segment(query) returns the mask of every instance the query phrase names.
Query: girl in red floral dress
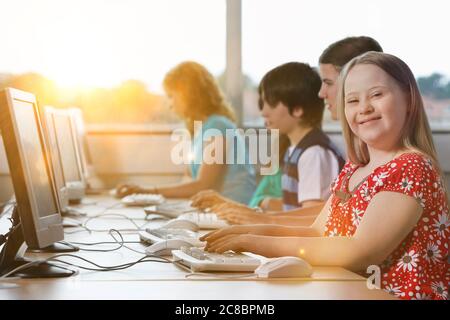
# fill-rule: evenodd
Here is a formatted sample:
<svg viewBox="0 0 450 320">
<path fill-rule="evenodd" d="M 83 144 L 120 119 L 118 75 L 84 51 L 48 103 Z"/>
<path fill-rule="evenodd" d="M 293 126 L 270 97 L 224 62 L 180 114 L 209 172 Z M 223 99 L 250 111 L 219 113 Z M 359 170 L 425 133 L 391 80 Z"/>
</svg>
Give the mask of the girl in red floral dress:
<svg viewBox="0 0 450 320">
<path fill-rule="evenodd" d="M 409 68 L 402 60 L 389 54 L 369 52 L 354 59 L 347 64 L 341 74 L 338 104 L 349 160 L 332 187 L 332 195 L 314 223 L 309 227 L 270 225 L 250 225 L 234 226 L 213 232 L 203 237 L 207 242 L 206 250 L 220 252 L 231 250 L 252 252 L 270 257 L 281 256 L 300 256 L 313 265 L 344 267 L 357 272 L 364 272 L 370 266 L 377 265 L 381 273 L 381 285 L 383 289 L 403 299 L 448 299 L 448 287 L 450 276 L 448 259 L 450 226 L 448 199 L 420 94 L 414 76 Z"/>
</svg>

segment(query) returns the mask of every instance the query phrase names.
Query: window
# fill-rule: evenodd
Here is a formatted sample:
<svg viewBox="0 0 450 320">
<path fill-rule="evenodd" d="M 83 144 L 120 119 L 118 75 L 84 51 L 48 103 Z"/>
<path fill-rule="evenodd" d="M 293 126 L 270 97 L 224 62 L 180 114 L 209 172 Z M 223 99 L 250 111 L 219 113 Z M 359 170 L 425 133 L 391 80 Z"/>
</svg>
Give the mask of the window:
<svg viewBox="0 0 450 320">
<path fill-rule="evenodd" d="M 450 130 L 450 64 L 448 60 L 450 55 L 450 42 L 443 36 L 448 29 L 448 3 L 440 0 L 420 1 L 403 1 L 381 0 L 374 2 L 354 0 L 335 1 L 263 0 L 244 0 L 242 4 L 242 20 L 243 70 L 246 81 L 246 87 L 244 91 L 244 118 L 247 124 L 263 124 L 257 108 L 257 97 L 255 88 L 265 72 L 285 62 L 294 61 L 305 62 L 317 67 L 319 56 L 328 45 L 340 39 L 350 36 L 366 35 L 375 38 L 382 46 L 384 51 L 398 56 L 408 64 L 414 73 L 419 83 L 431 125 L 434 130 Z M 340 125 L 330 120 L 329 113 L 325 112 L 325 130 L 340 130 Z"/>
<path fill-rule="evenodd" d="M 225 1 L 197 0 L 193 1 L 175 0 L 154 1 L 138 0 L 86 0 L 70 1 L 48 0 L 14 0 L 4 4 L 0 13 L 0 28 L 2 32 L 2 48 L 0 52 L 0 87 L 11 86 L 35 93 L 41 104 L 57 107 L 77 106 L 83 110 L 85 120 L 89 123 L 106 123 L 139 124 L 151 122 L 167 123 L 180 121 L 165 107 L 161 82 L 166 72 L 181 61 L 194 60 L 203 64 L 215 75 L 220 75 L 225 68 Z"/>
</svg>

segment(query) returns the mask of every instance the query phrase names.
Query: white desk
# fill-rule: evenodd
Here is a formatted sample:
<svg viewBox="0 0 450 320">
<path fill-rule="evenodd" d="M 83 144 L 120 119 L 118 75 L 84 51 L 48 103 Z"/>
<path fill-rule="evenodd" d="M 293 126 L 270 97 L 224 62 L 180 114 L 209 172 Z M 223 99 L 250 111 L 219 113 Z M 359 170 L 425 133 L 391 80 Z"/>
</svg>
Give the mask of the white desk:
<svg viewBox="0 0 450 320">
<path fill-rule="evenodd" d="M 217 279 L 210 277 L 197 276 L 186 278 L 188 272 L 172 264 L 147 262 L 119 271 L 98 272 L 81 270 L 78 275 L 61 279 L 23 279 L 0 283 L 0 300 L 15 299 L 224 299 L 256 299 L 267 300 L 290 299 L 393 299 L 392 296 L 380 290 L 368 290 L 366 284 L 366 279 L 350 271 L 340 268 L 315 267 L 313 277 L 303 279 Z M 124 214 L 135 219 L 136 224 L 150 227 L 160 225 L 162 220 L 144 221 L 146 215 L 141 208 L 126 208 L 121 206 L 117 200 L 105 197 L 95 196 L 85 200 L 85 204 L 81 206 L 88 211 L 90 216 L 102 213 L 106 216 L 90 220 L 87 226 L 91 229 L 134 229 L 135 225 L 126 219 L 108 214 Z M 80 251 L 73 253 L 102 265 L 114 265 L 137 260 L 143 255 L 125 248 L 110 252 L 94 252 Z M 105 232 L 96 232 L 90 233 L 84 231 L 73 233 L 66 233 L 66 241 L 93 242 L 114 240 Z M 138 241 L 137 232 L 123 232 L 124 239 Z M 98 246 L 79 246 L 83 248 L 100 249 L 115 248 L 117 244 Z M 0 232 L 3 233 L 10 225 L 4 216 L 0 222 Z M 33 254 L 27 253 L 27 257 L 32 259 L 49 257 L 49 254 Z M 144 245 L 138 243 L 127 246 L 139 251 L 144 251 Z M 87 265 L 73 258 L 64 257 L 64 260 L 79 264 Z M 83 230 L 69 228 L 66 232 Z"/>
</svg>

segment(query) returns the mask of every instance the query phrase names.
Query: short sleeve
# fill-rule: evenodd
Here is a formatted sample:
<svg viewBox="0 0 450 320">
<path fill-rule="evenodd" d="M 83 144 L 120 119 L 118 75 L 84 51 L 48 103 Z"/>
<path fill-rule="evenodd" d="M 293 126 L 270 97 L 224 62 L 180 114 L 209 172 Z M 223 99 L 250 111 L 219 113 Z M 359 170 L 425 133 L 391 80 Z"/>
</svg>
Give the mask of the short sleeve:
<svg viewBox="0 0 450 320">
<path fill-rule="evenodd" d="M 213 137 L 217 137 L 219 136 L 226 137 L 227 128 L 228 129 L 234 129 L 235 125 L 227 118 L 223 116 L 217 116 L 213 115 L 215 116 L 210 116 L 203 126 L 203 138 L 204 140 L 208 140 L 212 138 Z"/>
<path fill-rule="evenodd" d="M 268 197 L 273 198 L 282 198 L 281 177 L 281 171 L 279 169 L 275 175 L 265 175 L 261 180 L 249 203 L 249 207 L 255 207 L 259 205 L 261 201 Z"/>
<path fill-rule="evenodd" d="M 327 200 L 330 195 L 330 185 L 337 176 L 339 172 L 339 165 L 336 158 L 332 152 L 319 146 L 313 146 L 304 151 L 299 160 L 298 165 L 299 178 L 298 187 L 298 201 L 299 203 L 310 200 Z"/>
<path fill-rule="evenodd" d="M 430 200 L 433 193 L 437 191 L 439 184 L 438 175 L 436 170 L 433 165 L 432 161 L 418 154 L 411 154 L 406 157 L 403 157 L 388 164 L 386 170 L 383 170 L 372 177 L 374 187 L 377 192 L 386 191 L 401 193 L 412 197 L 416 199 L 422 207 L 425 207 Z"/>
</svg>

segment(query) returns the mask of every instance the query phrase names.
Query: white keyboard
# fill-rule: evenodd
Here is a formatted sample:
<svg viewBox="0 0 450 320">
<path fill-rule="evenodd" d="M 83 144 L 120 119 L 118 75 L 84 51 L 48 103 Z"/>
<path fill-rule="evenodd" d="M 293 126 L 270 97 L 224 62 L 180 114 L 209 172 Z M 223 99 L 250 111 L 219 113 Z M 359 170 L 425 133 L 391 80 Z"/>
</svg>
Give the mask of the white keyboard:
<svg viewBox="0 0 450 320">
<path fill-rule="evenodd" d="M 144 208 L 144 211 L 148 214 L 160 214 L 166 216 L 170 218 L 176 218 L 181 215 L 187 213 L 194 212 L 198 211 L 198 209 L 190 206 L 191 202 L 189 201 L 172 201 L 170 202 L 166 202 L 159 205 L 155 205 Z"/>
<path fill-rule="evenodd" d="M 223 228 L 228 226 L 228 224 L 225 220 L 221 219 L 214 213 L 202 213 L 194 212 L 192 213 L 186 213 L 179 216 L 178 215 L 178 219 L 181 219 L 188 220 L 197 224 L 200 229 L 218 229 Z"/>
<path fill-rule="evenodd" d="M 199 236 L 197 232 L 192 231 L 183 229 L 172 229 L 158 228 L 156 229 L 147 229 L 139 233 L 141 241 L 151 244 L 169 239 L 177 239 L 186 240 L 196 246 L 200 247 L 205 245 L 205 243 L 199 240 L 198 241 Z"/>
<path fill-rule="evenodd" d="M 158 194 L 133 194 L 131 195 L 125 196 L 125 197 L 121 199 L 121 201 L 124 205 L 131 206 L 143 206 L 158 205 L 164 202 L 165 200 L 163 196 Z"/>
<path fill-rule="evenodd" d="M 183 246 L 182 249 L 172 251 L 172 254 L 175 260 L 189 267 L 193 272 L 202 271 L 212 271 L 235 272 L 253 272 L 261 263 L 259 259 L 240 253 L 229 253 L 219 254 L 206 252 L 202 249 L 194 247 L 188 248 Z"/>
</svg>

